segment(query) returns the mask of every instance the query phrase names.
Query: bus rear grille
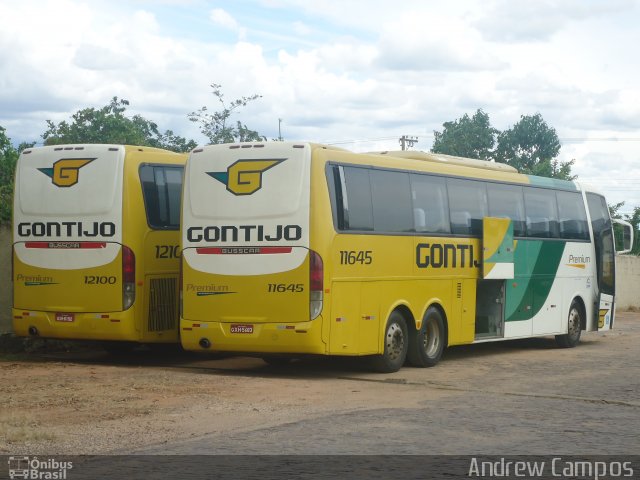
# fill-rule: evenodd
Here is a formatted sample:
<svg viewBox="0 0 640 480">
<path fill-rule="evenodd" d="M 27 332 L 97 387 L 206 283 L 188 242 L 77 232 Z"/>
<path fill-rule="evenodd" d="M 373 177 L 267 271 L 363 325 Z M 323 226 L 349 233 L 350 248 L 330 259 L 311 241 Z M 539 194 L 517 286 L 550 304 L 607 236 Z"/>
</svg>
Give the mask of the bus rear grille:
<svg viewBox="0 0 640 480">
<path fill-rule="evenodd" d="M 177 328 L 178 317 L 177 286 L 177 278 L 150 279 L 150 293 L 148 323 L 148 331 L 154 331 L 171 330 Z"/>
</svg>

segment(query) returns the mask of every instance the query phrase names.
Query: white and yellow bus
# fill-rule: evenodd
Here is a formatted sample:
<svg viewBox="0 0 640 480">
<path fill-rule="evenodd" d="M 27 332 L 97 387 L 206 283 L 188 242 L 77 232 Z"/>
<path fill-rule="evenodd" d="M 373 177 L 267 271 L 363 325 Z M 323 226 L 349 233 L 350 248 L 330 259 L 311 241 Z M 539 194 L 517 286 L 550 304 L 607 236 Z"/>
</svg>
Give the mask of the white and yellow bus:
<svg viewBox="0 0 640 480">
<path fill-rule="evenodd" d="M 179 343 L 178 319 L 179 221 L 183 170 L 187 155 L 148 147 L 85 144 L 52 146 L 28 149 L 22 152 L 17 164 L 13 218 L 13 325 L 16 335 L 64 339 L 101 340 L 108 349 L 126 348 L 134 343 Z"/>
<path fill-rule="evenodd" d="M 507 165 L 418 152 L 360 154 L 316 144 L 277 142 L 210 146 L 193 150 L 186 165 L 182 216 L 181 339 L 184 349 L 253 353 L 280 361 L 282 354 L 312 354 L 370 356 L 374 367 L 383 373 L 398 370 L 407 360 L 418 367 L 437 364 L 446 346 L 555 334 L 560 346 L 576 346 L 583 330 L 609 330 L 614 323 L 615 263 L 612 224 L 604 197 L 576 183 L 523 175 Z"/>
</svg>

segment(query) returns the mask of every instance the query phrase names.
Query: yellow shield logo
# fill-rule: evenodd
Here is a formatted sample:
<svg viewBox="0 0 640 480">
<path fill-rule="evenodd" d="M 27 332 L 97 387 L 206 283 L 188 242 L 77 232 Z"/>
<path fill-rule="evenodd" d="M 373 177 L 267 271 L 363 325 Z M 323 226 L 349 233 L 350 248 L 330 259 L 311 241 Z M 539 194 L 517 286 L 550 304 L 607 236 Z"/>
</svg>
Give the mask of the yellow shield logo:
<svg viewBox="0 0 640 480">
<path fill-rule="evenodd" d="M 209 175 L 222 183 L 226 186 L 227 190 L 236 195 L 251 195 L 262 188 L 262 176 L 264 172 L 287 159 L 261 159 L 259 160 L 239 160 L 228 167 L 226 172 L 205 172 Z"/>
<path fill-rule="evenodd" d="M 79 177 L 79 169 L 96 159 L 94 158 L 87 159 L 62 159 L 55 162 L 51 168 L 38 168 L 38 170 L 51 178 L 53 184 L 59 187 L 70 187 L 78 183 Z"/>
</svg>

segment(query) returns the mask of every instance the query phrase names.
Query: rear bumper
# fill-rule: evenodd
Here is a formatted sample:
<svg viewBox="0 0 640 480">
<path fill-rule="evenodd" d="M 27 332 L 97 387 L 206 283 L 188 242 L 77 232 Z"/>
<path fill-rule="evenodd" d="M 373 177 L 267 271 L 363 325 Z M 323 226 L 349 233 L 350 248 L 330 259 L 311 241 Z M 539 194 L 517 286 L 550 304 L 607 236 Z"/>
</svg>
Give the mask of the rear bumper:
<svg viewBox="0 0 640 480">
<path fill-rule="evenodd" d="M 182 319 L 180 321 L 180 334 L 182 345 L 185 350 L 200 351 L 221 351 L 251 353 L 289 353 L 312 354 L 327 354 L 327 347 L 322 338 L 322 315 L 312 321 L 296 323 L 261 323 L 251 324 L 252 333 L 231 333 L 232 323 L 214 322 L 200 322 Z M 210 344 L 210 348 L 204 348 L 200 345 L 201 339 L 206 339 Z"/>
<path fill-rule="evenodd" d="M 129 341 L 142 341 L 141 332 L 135 329 L 135 307 L 125 311 L 115 312 L 87 313 L 73 313 L 73 321 L 56 321 L 56 312 L 25 310 L 12 309 L 13 330 L 17 336 L 36 336 L 44 338 L 84 340 L 106 340 Z"/>
</svg>

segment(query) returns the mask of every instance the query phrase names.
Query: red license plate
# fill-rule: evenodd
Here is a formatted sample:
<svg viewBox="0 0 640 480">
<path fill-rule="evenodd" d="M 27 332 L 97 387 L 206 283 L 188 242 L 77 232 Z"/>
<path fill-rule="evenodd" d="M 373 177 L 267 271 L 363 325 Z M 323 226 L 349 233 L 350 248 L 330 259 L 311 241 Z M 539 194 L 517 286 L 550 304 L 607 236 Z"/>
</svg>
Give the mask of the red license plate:
<svg viewBox="0 0 640 480">
<path fill-rule="evenodd" d="M 75 317 L 73 313 L 56 313 L 55 320 L 61 322 L 74 322 Z"/>
<path fill-rule="evenodd" d="M 230 333 L 235 334 L 252 334 L 253 332 L 253 325 L 249 324 L 232 324 L 230 327 Z"/>
</svg>

